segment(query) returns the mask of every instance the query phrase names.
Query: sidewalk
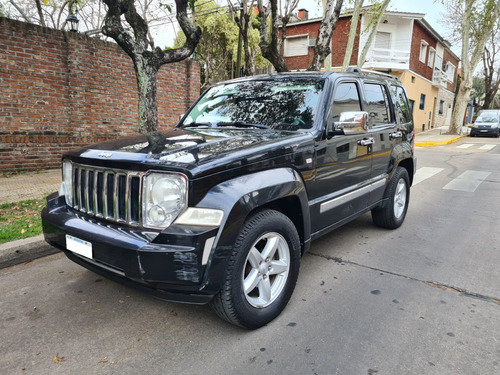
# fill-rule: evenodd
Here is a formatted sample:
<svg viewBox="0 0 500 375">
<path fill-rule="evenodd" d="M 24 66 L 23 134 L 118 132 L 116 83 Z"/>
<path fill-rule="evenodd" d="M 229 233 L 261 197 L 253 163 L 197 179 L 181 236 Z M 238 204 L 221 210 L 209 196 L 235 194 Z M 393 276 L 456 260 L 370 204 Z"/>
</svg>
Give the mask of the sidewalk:
<svg viewBox="0 0 500 375">
<path fill-rule="evenodd" d="M 61 169 L 43 171 L 18 174 L 7 177 L 0 176 L 0 204 L 5 203 L 17 202 L 23 200 L 43 198 L 53 192 L 58 191 L 61 183 Z M 10 243 L 0 244 L 0 269 L 36 259 L 48 255 L 58 252 L 58 250 L 46 243 L 43 238 L 43 234 L 35 237 L 11 242 Z M 443 145 L 458 141 L 462 136 L 450 135 L 446 135 L 447 127 L 442 127 L 416 134 L 415 141 L 415 146 L 420 147 Z M 463 135 L 468 134 L 468 128 L 463 127 Z"/>
<path fill-rule="evenodd" d="M 461 138 L 469 134 L 469 128 L 465 127 L 462 128 L 462 136 L 452 135 L 446 134 L 448 130 L 447 126 L 432 129 L 416 134 L 415 139 L 415 147 L 424 147 L 442 145 L 449 144 L 457 141 Z"/>
<path fill-rule="evenodd" d="M 43 198 L 51 193 L 59 190 L 61 183 L 61 169 L 31 172 L 16 174 L 8 177 L 0 176 L 0 204 L 7 203 L 18 202 L 24 200 Z M 43 235 L 38 236 L 6 243 L 0 245 L 0 269 L 23 263 L 58 252 L 59 250 L 51 246 L 44 241 Z"/>
</svg>

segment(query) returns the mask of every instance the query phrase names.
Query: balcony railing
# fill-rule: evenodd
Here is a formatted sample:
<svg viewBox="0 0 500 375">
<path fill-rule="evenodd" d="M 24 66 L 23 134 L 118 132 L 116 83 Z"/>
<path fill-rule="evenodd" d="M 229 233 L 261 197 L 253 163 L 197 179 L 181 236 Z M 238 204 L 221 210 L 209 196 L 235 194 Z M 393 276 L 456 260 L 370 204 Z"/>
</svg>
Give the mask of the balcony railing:
<svg viewBox="0 0 500 375">
<path fill-rule="evenodd" d="M 366 60 L 366 65 L 373 65 L 382 66 L 387 63 L 387 67 L 394 65 L 403 65 L 408 66 L 410 57 L 410 52 L 406 50 L 385 49 L 381 48 L 371 48 L 368 53 Z"/>
<path fill-rule="evenodd" d="M 441 87 L 446 88 L 447 86 L 447 74 L 439 69 L 434 69 L 433 73 L 432 82 L 433 86 Z"/>
</svg>

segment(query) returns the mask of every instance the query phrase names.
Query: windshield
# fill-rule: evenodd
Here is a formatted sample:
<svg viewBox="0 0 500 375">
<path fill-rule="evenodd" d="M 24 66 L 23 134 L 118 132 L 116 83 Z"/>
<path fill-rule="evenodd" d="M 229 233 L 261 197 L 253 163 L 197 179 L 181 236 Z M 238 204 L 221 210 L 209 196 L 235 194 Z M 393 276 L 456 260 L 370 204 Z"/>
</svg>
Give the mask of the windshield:
<svg viewBox="0 0 500 375">
<path fill-rule="evenodd" d="M 476 122 L 492 123 L 496 123 L 500 120 L 498 120 L 498 116 L 496 113 L 492 112 L 490 113 L 483 113 L 478 116 L 476 120 Z"/>
<path fill-rule="evenodd" d="M 208 90 L 196 105 L 187 115 L 181 125 L 182 127 L 197 126 L 204 126 L 211 127 L 222 126 L 270 128 L 288 130 L 308 129 L 312 128 L 317 107 L 324 83 L 320 81 L 311 79 L 296 79 L 275 81 L 271 80 L 261 81 L 248 81 L 215 86 Z"/>
</svg>

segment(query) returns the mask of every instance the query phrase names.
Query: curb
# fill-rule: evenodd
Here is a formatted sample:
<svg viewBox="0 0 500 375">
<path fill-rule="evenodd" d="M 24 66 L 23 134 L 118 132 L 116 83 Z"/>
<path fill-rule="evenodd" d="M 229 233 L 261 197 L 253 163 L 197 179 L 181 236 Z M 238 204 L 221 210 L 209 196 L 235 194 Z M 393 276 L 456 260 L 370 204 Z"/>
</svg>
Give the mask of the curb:
<svg viewBox="0 0 500 375">
<path fill-rule="evenodd" d="M 455 142 L 462 138 L 464 136 L 458 136 L 453 138 L 452 138 L 445 141 L 427 141 L 415 142 L 415 146 L 418 147 L 423 147 L 434 146 L 450 144 Z"/>
<path fill-rule="evenodd" d="M 38 236 L 10 242 L 0 245 L 0 269 L 9 267 L 50 255 L 54 254 L 61 251 L 45 242 L 43 234 Z"/>
</svg>

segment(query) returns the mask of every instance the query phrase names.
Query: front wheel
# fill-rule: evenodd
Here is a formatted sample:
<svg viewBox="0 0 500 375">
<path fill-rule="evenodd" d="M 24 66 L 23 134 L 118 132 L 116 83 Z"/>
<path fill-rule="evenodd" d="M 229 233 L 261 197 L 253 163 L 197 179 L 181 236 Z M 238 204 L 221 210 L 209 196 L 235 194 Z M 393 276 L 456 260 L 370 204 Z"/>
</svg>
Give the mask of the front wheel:
<svg viewBox="0 0 500 375">
<path fill-rule="evenodd" d="M 408 207 L 410 194 L 410 185 L 408 173 L 406 169 L 398 166 L 384 193 L 384 199 L 385 203 L 382 207 L 376 208 L 372 210 L 372 221 L 378 226 L 390 229 L 395 229 L 402 225 L 406 215 Z"/>
<path fill-rule="evenodd" d="M 212 309 L 222 318 L 232 323 L 248 329 L 256 329 L 268 323 L 278 316 L 285 307 L 289 300 L 295 287 L 298 276 L 300 261 L 300 242 L 296 228 L 289 218 L 277 211 L 271 210 L 263 210 L 254 214 L 245 222 L 235 243 L 226 273 L 226 280 L 221 290 L 214 298 L 211 303 Z"/>
</svg>

